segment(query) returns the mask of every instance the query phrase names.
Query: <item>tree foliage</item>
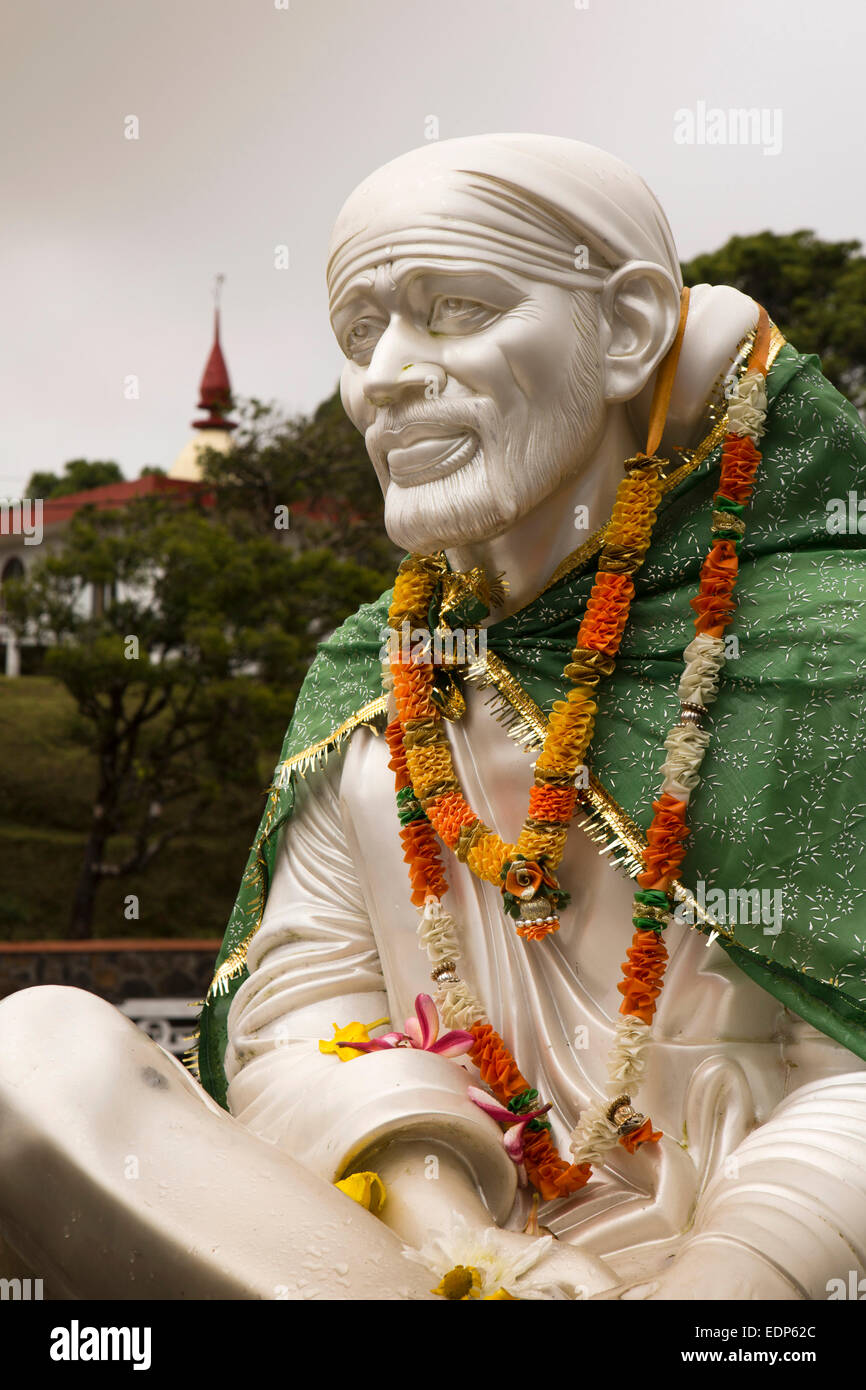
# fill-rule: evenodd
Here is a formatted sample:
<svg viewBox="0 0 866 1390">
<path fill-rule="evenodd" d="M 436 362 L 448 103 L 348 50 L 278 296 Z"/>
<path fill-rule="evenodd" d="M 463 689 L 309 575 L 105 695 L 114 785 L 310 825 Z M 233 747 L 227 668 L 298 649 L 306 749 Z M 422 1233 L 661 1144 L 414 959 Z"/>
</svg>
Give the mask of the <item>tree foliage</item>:
<svg viewBox="0 0 866 1390">
<path fill-rule="evenodd" d="M 200 505 L 146 497 L 115 513 L 84 508 L 72 518 L 63 549 L 46 555 L 23 579 L 8 584 L 8 612 L 17 629 L 47 643 L 46 671 L 62 682 L 77 704 L 86 741 L 98 766 L 98 787 L 70 927 L 72 937 L 89 936 L 95 895 L 101 881 L 142 869 L 234 780 L 255 781 L 260 750 L 277 748 L 319 635 L 337 625 L 347 613 L 379 592 L 380 575 L 325 547 L 280 545 L 272 535 L 240 533 Z M 133 847 L 121 856 L 110 852 L 120 836 Z M 101 605 L 90 602 L 93 592 L 105 597 Z"/>
<path fill-rule="evenodd" d="M 764 305 L 786 338 L 799 350 L 819 355 L 824 373 L 862 413 L 866 408 L 866 258 L 858 241 L 823 242 L 810 230 L 799 230 L 785 235 L 766 231 L 750 236 L 734 236 L 716 252 L 697 256 L 682 266 L 685 284 L 731 284 Z"/>
<path fill-rule="evenodd" d="M 229 455 L 210 450 L 203 458 L 204 475 L 215 490 L 218 512 L 235 526 L 245 527 L 261 535 L 280 534 L 280 521 L 289 523 L 281 535 L 301 550 L 326 547 L 381 574 L 379 592 L 391 582 L 400 554 L 384 533 L 382 495 L 361 435 L 348 420 L 336 392 L 313 415 L 288 418 L 270 404 L 253 399 L 240 405 L 241 420 Z"/>
<path fill-rule="evenodd" d="M 124 476 L 118 464 L 113 461 L 102 461 L 79 458 L 66 462 L 60 475 L 49 471 L 35 472 L 28 481 L 24 496 L 46 500 L 125 481 Z"/>
</svg>

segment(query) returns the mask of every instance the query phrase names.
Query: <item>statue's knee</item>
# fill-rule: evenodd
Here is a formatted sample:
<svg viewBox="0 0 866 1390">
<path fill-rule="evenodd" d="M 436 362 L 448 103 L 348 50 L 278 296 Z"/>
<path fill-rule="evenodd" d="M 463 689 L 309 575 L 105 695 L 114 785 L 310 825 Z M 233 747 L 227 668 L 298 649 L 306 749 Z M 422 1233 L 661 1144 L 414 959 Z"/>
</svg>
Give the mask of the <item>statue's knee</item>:
<svg viewBox="0 0 866 1390">
<path fill-rule="evenodd" d="M 66 986 L 47 985 L 28 988 L 11 994 L 0 1002 L 0 1076 L 8 1082 L 32 1072 L 34 1065 L 45 1059 L 60 1064 L 72 1040 L 79 1040 L 99 1030 L 116 1011 L 100 997 L 83 990 Z"/>
</svg>

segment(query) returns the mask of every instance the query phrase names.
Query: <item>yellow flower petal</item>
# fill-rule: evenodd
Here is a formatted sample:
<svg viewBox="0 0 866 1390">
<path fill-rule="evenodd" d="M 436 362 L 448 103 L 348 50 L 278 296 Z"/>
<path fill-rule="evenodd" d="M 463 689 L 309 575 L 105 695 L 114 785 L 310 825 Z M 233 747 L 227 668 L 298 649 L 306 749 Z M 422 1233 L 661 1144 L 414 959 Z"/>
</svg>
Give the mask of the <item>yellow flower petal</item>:
<svg viewBox="0 0 866 1390">
<path fill-rule="evenodd" d="M 379 1175 L 371 1170 L 354 1174 L 335 1183 L 337 1188 L 374 1215 L 378 1215 L 384 1206 L 386 1195 L 385 1187 Z"/>
<path fill-rule="evenodd" d="M 500 1288 L 494 1293 L 485 1297 L 482 1301 L 521 1301 L 512 1296 L 505 1288 Z"/>
<path fill-rule="evenodd" d="M 333 1022 L 334 1036 L 333 1040 L 319 1040 L 319 1052 L 325 1054 L 336 1054 L 340 1061 L 347 1061 L 365 1055 L 361 1050 L 344 1045 L 354 1042 L 370 1042 L 369 1030 L 390 1022 L 389 1018 L 383 1018 L 366 1025 L 356 1021 L 342 1027 Z"/>
</svg>

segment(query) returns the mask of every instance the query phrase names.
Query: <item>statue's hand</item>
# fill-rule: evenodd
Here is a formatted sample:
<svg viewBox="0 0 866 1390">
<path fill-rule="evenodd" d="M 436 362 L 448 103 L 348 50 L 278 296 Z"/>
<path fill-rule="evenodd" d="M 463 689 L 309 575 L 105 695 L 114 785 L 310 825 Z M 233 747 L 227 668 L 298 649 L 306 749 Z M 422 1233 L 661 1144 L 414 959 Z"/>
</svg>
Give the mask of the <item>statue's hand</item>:
<svg viewBox="0 0 866 1390">
<path fill-rule="evenodd" d="M 799 1300 L 803 1294 L 772 1265 L 743 1245 L 707 1239 L 686 1247 L 654 1274 L 591 1294 L 592 1298 L 606 1300 L 672 1301 L 680 1300 L 705 1301 Z"/>
<path fill-rule="evenodd" d="M 573 1300 L 590 1298 L 615 1287 L 616 1277 L 604 1261 L 581 1250 L 576 1246 L 548 1238 L 542 1253 L 528 1276 L 534 1284 L 556 1286 L 559 1296 Z M 517 1232 L 498 1230 L 495 1238 L 506 1257 L 519 1261 L 533 1252 L 541 1238 Z"/>
</svg>

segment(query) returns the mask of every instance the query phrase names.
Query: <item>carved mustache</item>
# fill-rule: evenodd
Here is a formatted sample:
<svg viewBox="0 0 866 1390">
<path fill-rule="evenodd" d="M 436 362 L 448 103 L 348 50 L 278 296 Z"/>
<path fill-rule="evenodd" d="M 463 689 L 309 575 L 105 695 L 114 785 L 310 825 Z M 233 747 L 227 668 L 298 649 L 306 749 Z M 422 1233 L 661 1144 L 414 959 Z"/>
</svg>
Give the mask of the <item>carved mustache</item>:
<svg viewBox="0 0 866 1390">
<path fill-rule="evenodd" d="M 366 432 L 365 439 L 369 453 L 383 459 L 389 449 L 406 440 L 400 440 L 401 435 L 410 431 L 421 436 L 425 430 L 432 436 L 457 434 L 467 432 L 480 433 L 488 429 L 498 413 L 495 405 L 491 400 L 466 398 L 450 401 L 440 397 L 433 402 L 404 403 L 398 408 L 387 406 L 380 409 L 374 422 Z"/>
</svg>

